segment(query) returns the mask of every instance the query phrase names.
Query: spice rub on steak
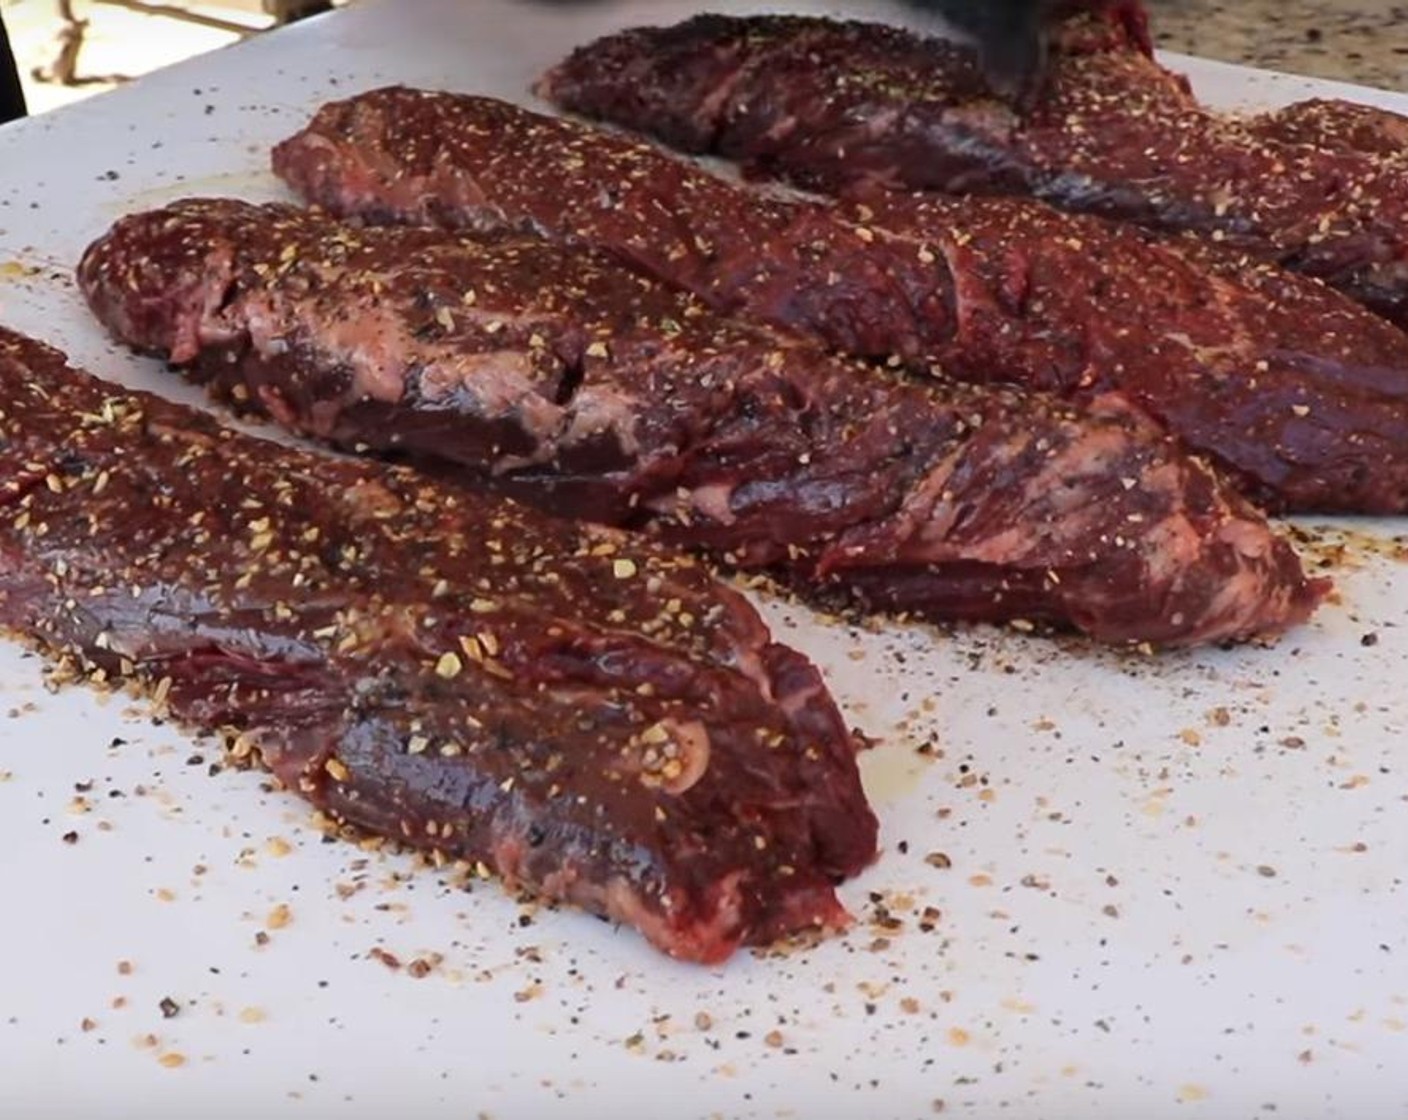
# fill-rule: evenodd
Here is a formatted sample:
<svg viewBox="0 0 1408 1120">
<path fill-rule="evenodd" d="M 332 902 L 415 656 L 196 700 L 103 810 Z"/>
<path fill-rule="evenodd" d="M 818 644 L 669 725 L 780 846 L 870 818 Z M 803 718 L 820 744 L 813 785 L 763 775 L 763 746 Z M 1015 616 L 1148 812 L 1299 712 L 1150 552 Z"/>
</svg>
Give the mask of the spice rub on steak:
<svg viewBox="0 0 1408 1120">
<path fill-rule="evenodd" d="M 1279 512 L 1408 513 L 1408 335 L 1330 288 L 1227 245 L 1190 237 L 1168 238 L 1137 227 L 1057 211 L 1035 200 L 883 194 L 855 206 L 876 225 L 920 238 L 929 231 L 955 276 L 961 333 L 939 358 L 944 371 L 967 381 L 1014 379 L 1080 402 L 1099 392 L 1120 391 L 1190 448 L 1210 459 L 1262 506 Z"/>
<path fill-rule="evenodd" d="M 977 382 L 1007 381 L 1080 403 L 1117 394 L 1219 466 L 1244 492 L 1273 509 L 1298 512 L 1403 513 L 1408 507 L 1408 335 L 1315 281 L 1287 275 L 1241 253 L 1223 253 L 1213 269 L 1197 245 L 1162 245 L 1144 231 L 1056 210 L 1031 200 L 882 194 L 863 203 L 839 205 L 770 196 L 721 179 L 646 144 L 484 97 L 394 89 L 377 90 L 323 107 L 305 129 L 276 148 L 274 169 L 303 196 L 342 215 L 481 230 L 528 227 L 561 241 L 596 246 L 729 314 L 735 312 L 814 336 L 835 350 Z"/>
<path fill-rule="evenodd" d="M 857 777 L 856 745 L 811 663 L 774 641 L 751 606 L 693 562 L 612 530 L 553 520 L 509 502 L 446 487 L 405 469 L 284 448 L 221 427 L 205 414 L 81 374 L 52 348 L 0 329 L 0 624 L 97 679 L 138 685 L 188 728 L 245 735 L 288 787 L 341 821 L 423 850 L 487 865 L 509 883 L 638 928 L 655 947 L 685 961 L 720 962 L 741 945 L 763 945 L 789 934 L 845 924 L 833 885 L 869 865 L 876 853 L 876 824 Z"/>
<path fill-rule="evenodd" d="M 1401 326 L 1408 326 L 1408 177 L 1364 152 L 1299 143 L 1291 116 L 1279 135 L 1274 121 L 1254 128 L 1198 104 L 1185 80 L 1154 61 L 1138 5 L 1123 3 L 1070 14 L 1053 26 L 1048 81 L 1035 105 L 1021 114 L 991 94 L 972 48 L 883 25 L 805 17 L 698 17 L 675 26 L 626 31 L 583 46 L 544 79 L 539 90 L 562 107 L 652 134 L 693 153 L 710 152 L 745 162 L 752 171 L 830 193 L 884 187 L 968 194 L 1026 194 L 1071 210 L 1235 241 L 1248 251 L 1324 280 Z"/>
<path fill-rule="evenodd" d="M 473 486 L 491 486 L 551 512 L 644 528 L 670 544 L 700 549 L 740 569 L 766 569 L 810 595 L 945 619 L 1050 620 L 1106 640 L 1182 644 L 1274 633 L 1308 616 L 1326 588 L 1306 578 L 1293 551 L 1238 494 L 1116 399 L 1079 414 L 1045 396 L 943 383 L 909 383 L 857 366 L 769 328 L 716 317 L 700 304 L 597 254 L 520 236 L 484 240 L 419 228 L 353 229 L 315 211 L 216 200 L 190 201 L 123 219 L 84 254 L 79 281 L 99 319 L 124 343 L 168 358 L 221 396 L 341 447 L 398 454 Z"/>
<path fill-rule="evenodd" d="M 1341 100 L 1316 98 L 1291 104 L 1282 108 L 1240 119 L 1242 126 L 1256 135 L 1269 141 L 1312 146 L 1328 153 L 1351 153 L 1376 157 L 1381 168 L 1386 160 L 1402 170 L 1408 168 L 1408 117 L 1382 108 Z"/>
</svg>

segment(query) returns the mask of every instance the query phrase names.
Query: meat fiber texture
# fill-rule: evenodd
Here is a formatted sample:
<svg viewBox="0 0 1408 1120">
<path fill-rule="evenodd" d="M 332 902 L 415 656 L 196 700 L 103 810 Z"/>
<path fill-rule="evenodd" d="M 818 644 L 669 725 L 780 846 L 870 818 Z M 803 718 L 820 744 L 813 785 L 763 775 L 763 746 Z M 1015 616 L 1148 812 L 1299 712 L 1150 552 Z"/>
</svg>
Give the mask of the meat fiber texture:
<svg viewBox="0 0 1408 1120">
<path fill-rule="evenodd" d="M 955 193 L 1032 195 L 1062 208 L 1140 223 L 1164 231 L 1196 231 L 1326 281 L 1401 326 L 1408 326 L 1408 176 L 1349 146 L 1304 143 L 1293 114 L 1252 126 L 1200 106 L 1184 78 L 1160 67 L 1150 54 L 1137 5 L 1123 4 L 1067 17 L 1054 27 L 1049 83 L 1030 110 L 1020 115 L 990 92 L 971 48 L 882 25 L 804 17 L 699 17 L 674 27 L 631 30 L 584 46 L 547 77 L 542 89 L 562 107 L 645 130 L 691 152 L 713 152 L 743 161 L 757 174 L 780 177 L 807 188 L 839 193 L 878 186 Z"/>
<path fill-rule="evenodd" d="M 810 662 L 772 639 L 752 607 L 693 563 L 611 530 L 553 520 L 509 502 L 447 488 L 406 469 L 288 449 L 224 429 L 201 413 L 76 372 L 56 350 L 0 328 L 0 623 L 96 681 L 136 685 L 188 728 L 241 736 L 288 786 L 341 822 L 449 858 L 487 865 L 507 883 L 638 928 L 659 950 L 687 961 L 720 962 L 738 948 L 847 922 L 833 887 L 876 857 L 876 824 L 857 777 L 856 744 Z"/>
<path fill-rule="evenodd" d="M 1030 200 L 880 194 L 867 202 L 840 206 L 762 194 L 626 138 L 482 97 L 386 88 L 323 107 L 309 126 L 274 150 L 274 169 L 302 195 L 342 215 L 478 229 L 527 227 L 560 240 L 596 246 L 727 313 L 736 312 L 815 337 L 837 351 L 975 382 L 1008 381 L 1082 403 L 1117 395 L 1177 435 L 1187 448 L 1213 461 L 1252 499 L 1282 512 L 1402 513 L 1408 505 L 1408 335 L 1315 281 L 1293 276 L 1233 249 L 1199 241 L 1165 245 L 1139 229 L 1060 212 Z M 666 133 L 653 115 L 616 106 L 616 119 Z"/>
<path fill-rule="evenodd" d="M 701 304 L 592 252 L 517 235 L 486 239 L 410 227 L 353 229 L 315 211 L 206 199 L 127 217 L 87 251 L 78 274 L 98 318 L 122 341 L 181 365 L 220 396 L 343 448 L 404 456 L 473 487 L 493 487 L 553 513 L 646 529 L 670 544 L 700 549 L 738 568 L 775 572 L 811 596 L 945 619 L 1050 620 L 1110 641 L 1182 644 L 1272 634 L 1308 616 L 1326 588 L 1306 578 L 1292 549 L 1243 498 L 1117 400 L 1082 415 L 1044 396 L 965 386 L 907 383 L 837 358 L 770 328 L 717 318 Z"/>
</svg>

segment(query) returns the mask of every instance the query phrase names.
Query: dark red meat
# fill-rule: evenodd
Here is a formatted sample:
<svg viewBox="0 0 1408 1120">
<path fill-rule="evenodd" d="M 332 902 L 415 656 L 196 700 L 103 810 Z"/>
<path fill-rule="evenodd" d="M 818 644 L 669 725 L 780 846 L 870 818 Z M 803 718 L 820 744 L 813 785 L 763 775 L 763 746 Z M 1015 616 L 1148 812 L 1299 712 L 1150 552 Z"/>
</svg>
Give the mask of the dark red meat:
<svg viewBox="0 0 1408 1120">
<path fill-rule="evenodd" d="M 923 367 L 954 333 L 952 281 L 942 263 L 920 256 L 917 245 L 847 223 L 827 204 L 765 196 L 718 178 L 649 146 L 490 98 L 386 87 L 322 107 L 308 127 L 274 148 L 273 169 L 302 196 L 337 214 L 374 221 L 431 224 L 477 231 L 520 228 L 601 248 L 641 270 L 701 297 L 717 312 L 739 312 L 821 338 L 844 353 L 883 359 L 896 355 Z"/>
<path fill-rule="evenodd" d="M 700 304 L 598 255 L 520 236 L 484 241 L 422 228 L 351 229 L 313 211 L 206 200 L 126 218 L 85 254 L 79 280 L 99 317 L 119 339 L 188 367 L 220 395 L 344 448 L 401 454 L 474 486 L 490 486 L 553 512 L 642 527 L 673 544 L 703 549 L 737 567 L 775 571 L 809 594 L 944 618 L 1047 619 L 1076 626 L 1102 639 L 1177 644 L 1274 632 L 1307 616 L 1325 589 L 1306 579 L 1292 550 L 1244 500 L 1115 399 L 1079 415 L 1045 397 L 942 383 L 912 384 L 855 366 L 768 328 L 716 318 Z"/>
<path fill-rule="evenodd" d="M 1408 117 L 1373 106 L 1333 99 L 1312 99 L 1244 119 L 1243 126 L 1256 135 L 1270 141 L 1312 146 L 1331 154 L 1354 153 L 1388 158 L 1402 168 L 1408 163 Z"/>
<path fill-rule="evenodd" d="M 839 351 L 981 382 L 1009 381 L 1082 402 L 1116 393 L 1222 467 L 1252 497 L 1281 510 L 1397 513 L 1408 508 L 1408 336 L 1322 285 L 1281 273 L 1275 304 L 1268 305 L 1266 269 L 1240 255 L 1213 273 L 1139 231 L 1017 199 L 958 200 L 932 195 L 914 201 L 894 193 L 847 207 L 760 195 L 630 140 L 484 98 L 389 88 L 323 107 L 309 127 L 275 149 L 274 167 L 301 194 L 341 214 L 482 229 L 527 226 L 557 238 L 597 246 L 727 312 L 739 312 L 817 337 Z"/>
<path fill-rule="evenodd" d="M 0 622 L 79 671 L 141 686 L 182 723 L 202 731 L 242 733 L 285 784 L 339 820 L 415 847 L 487 865 L 510 883 L 636 927 L 660 950 L 687 961 L 720 962 L 737 947 L 846 921 L 832 885 L 864 868 L 876 855 L 876 823 L 857 780 L 855 745 L 812 665 L 775 642 L 747 603 L 696 565 L 614 531 L 547 519 L 510 503 L 443 487 L 407 470 L 289 450 L 221 428 L 206 415 L 75 372 L 55 350 L 0 329 Z"/>
<path fill-rule="evenodd" d="M 938 359 L 947 373 L 974 382 L 1023 370 L 1022 380 L 1076 399 L 1118 388 L 1167 428 L 1240 481 L 1242 489 L 1273 509 L 1393 513 L 1408 511 L 1408 335 L 1321 284 L 1199 237 L 1171 239 L 1086 216 L 1062 214 L 1039 202 L 1012 199 L 968 199 L 888 194 L 858 207 L 891 231 L 931 232 L 956 277 L 960 334 Z"/>
<path fill-rule="evenodd" d="M 1246 249 L 1327 281 L 1400 325 L 1408 325 L 1408 177 L 1378 164 L 1371 154 L 1293 142 L 1294 130 L 1254 129 L 1198 105 L 1182 78 L 1163 69 L 1149 56 L 1125 5 L 1120 10 L 1073 15 L 1055 29 L 1049 81 L 1041 100 L 1023 117 L 991 96 L 970 49 L 887 26 L 803 17 L 699 17 L 674 27 L 632 30 L 582 47 L 545 79 L 540 90 L 561 106 L 653 134 L 689 151 L 715 153 L 746 162 L 753 171 L 828 192 L 887 187 L 956 193 L 1029 194 L 1066 209 L 1236 240 Z"/>
</svg>

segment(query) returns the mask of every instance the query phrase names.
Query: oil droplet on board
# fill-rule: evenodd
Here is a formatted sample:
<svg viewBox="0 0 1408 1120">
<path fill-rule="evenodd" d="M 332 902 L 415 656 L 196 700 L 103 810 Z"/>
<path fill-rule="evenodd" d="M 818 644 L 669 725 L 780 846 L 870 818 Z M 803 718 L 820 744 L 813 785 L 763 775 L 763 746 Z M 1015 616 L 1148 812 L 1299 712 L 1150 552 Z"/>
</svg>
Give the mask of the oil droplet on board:
<svg viewBox="0 0 1408 1120">
<path fill-rule="evenodd" d="M 913 792 L 918 786 L 933 760 L 916 752 L 913 744 L 901 739 L 884 742 L 859 756 L 859 764 L 863 785 L 869 799 L 874 803 L 892 803 Z"/>
</svg>

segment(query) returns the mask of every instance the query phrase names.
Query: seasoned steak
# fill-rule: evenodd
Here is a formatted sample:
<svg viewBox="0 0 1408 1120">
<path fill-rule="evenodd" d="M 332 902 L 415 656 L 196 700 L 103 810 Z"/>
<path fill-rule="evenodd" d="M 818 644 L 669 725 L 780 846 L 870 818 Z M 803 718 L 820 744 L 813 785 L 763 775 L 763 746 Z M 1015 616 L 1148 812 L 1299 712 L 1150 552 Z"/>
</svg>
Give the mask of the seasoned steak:
<svg viewBox="0 0 1408 1120">
<path fill-rule="evenodd" d="M 1032 195 L 1062 208 L 1237 241 L 1243 248 L 1330 283 L 1401 326 L 1408 326 L 1408 178 L 1365 153 L 1300 144 L 1203 108 L 1191 95 L 1187 82 L 1154 62 L 1133 4 L 1071 15 L 1053 29 L 1049 80 L 1042 98 L 1023 116 L 991 96 L 972 49 L 890 27 L 806 17 L 699 17 L 676 26 L 628 31 L 582 47 L 546 78 L 539 89 L 564 108 L 651 133 L 689 151 L 715 153 L 746 162 L 753 171 L 831 193 L 880 186 L 956 193 Z"/>
<path fill-rule="evenodd" d="M 1280 511 L 1326 511 L 1389 514 L 1408 512 L 1408 335 L 1322 284 L 1221 244 L 1196 237 L 1169 237 L 1087 216 L 1064 214 L 1031 200 L 880 194 L 855 207 L 887 230 L 932 235 L 957 279 L 962 333 L 940 358 L 944 370 L 969 382 L 1003 376 L 1008 369 L 1026 371 L 1024 380 L 1078 401 L 1099 392 L 1119 389 L 1187 445 L 1212 459 L 1262 505 Z"/>
<path fill-rule="evenodd" d="M 274 168 L 304 196 L 344 215 L 482 229 L 527 226 L 558 239 L 598 247 L 726 312 L 738 312 L 819 338 L 834 350 L 978 382 L 1008 381 L 1083 403 L 1117 394 L 1220 466 L 1249 496 L 1278 510 L 1369 513 L 1408 512 L 1408 336 L 1312 279 L 1285 277 L 1268 306 L 1266 266 L 1242 253 L 1221 255 L 1218 269 L 1186 258 L 1198 249 L 1161 246 L 1143 232 L 1019 199 L 967 200 L 886 193 L 846 207 L 761 195 L 631 140 L 485 98 L 387 88 L 323 107 L 307 128 L 275 149 Z"/>
<path fill-rule="evenodd" d="M 944 383 L 914 384 L 853 365 L 770 328 L 717 318 L 697 302 L 589 251 L 520 236 L 485 240 L 420 228 L 352 229 L 318 212 L 217 200 L 187 202 L 122 220 L 84 255 L 79 281 L 98 317 L 119 339 L 185 367 L 220 396 L 344 448 L 402 455 L 472 486 L 494 488 L 552 512 L 646 529 L 668 543 L 700 549 L 735 567 L 772 571 L 813 597 L 950 619 L 1041 619 L 1072 625 L 1104 640 L 1180 644 L 1272 633 L 1307 616 L 1325 589 L 1305 577 L 1293 551 L 1244 500 L 1115 398 L 1077 414 L 1048 397 Z"/>
<path fill-rule="evenodd" d="M 308 126 L 273 149 L 272 169 L 300 195 L 335 214 L 376 222 L 436 225 L 475 232 L 520 229 L 603 249 L 648 274 L 696 295 L 719 313 L 739 313 L 823 338 L 834 350 L 883 361 L 894 355 L 923 370 L 955 333 L 953 282 L 944 264 L 908 241 L 846 222 L 829 204 L 767 196 L 725 181 L 645 144 L 491 98 L 390 87 L 323 106 Z"/>
<path fill-rule="evenodd" d="M 549 519 L 506 501 L 448 488 L 405 469 L 290 450 L 222 428 L 202 413 L 88 377 L 47 346 L 0 329 L 0 623 L 96 679 L 137 685 L 189 728 L 243 735 L 288 787 L 341 821 L 417 848 L 489 866 L 508 883 L 636 927 L 660 950 L 687 961 L 720 962 L 738 947 L 846 922 L 832 885 L 864 868 L 876 855 L 876 823 L 857 780 L 856 747 L 814 668 L 799 653 L 773 642 L 755 611 L 696 564 L 611 530 Z"/>
<path fill-rule="evenodd" d="M 1244 119 L 1241 124 L 1256 135 L 1269 141 L 1312 146 L 1331 154 L 1356 153 L 1389 158 L 1401 168 L 1408 166 L 1408 117 L 1376 107 L 1333 99 L 1312 99 Z"/>
</svg>

